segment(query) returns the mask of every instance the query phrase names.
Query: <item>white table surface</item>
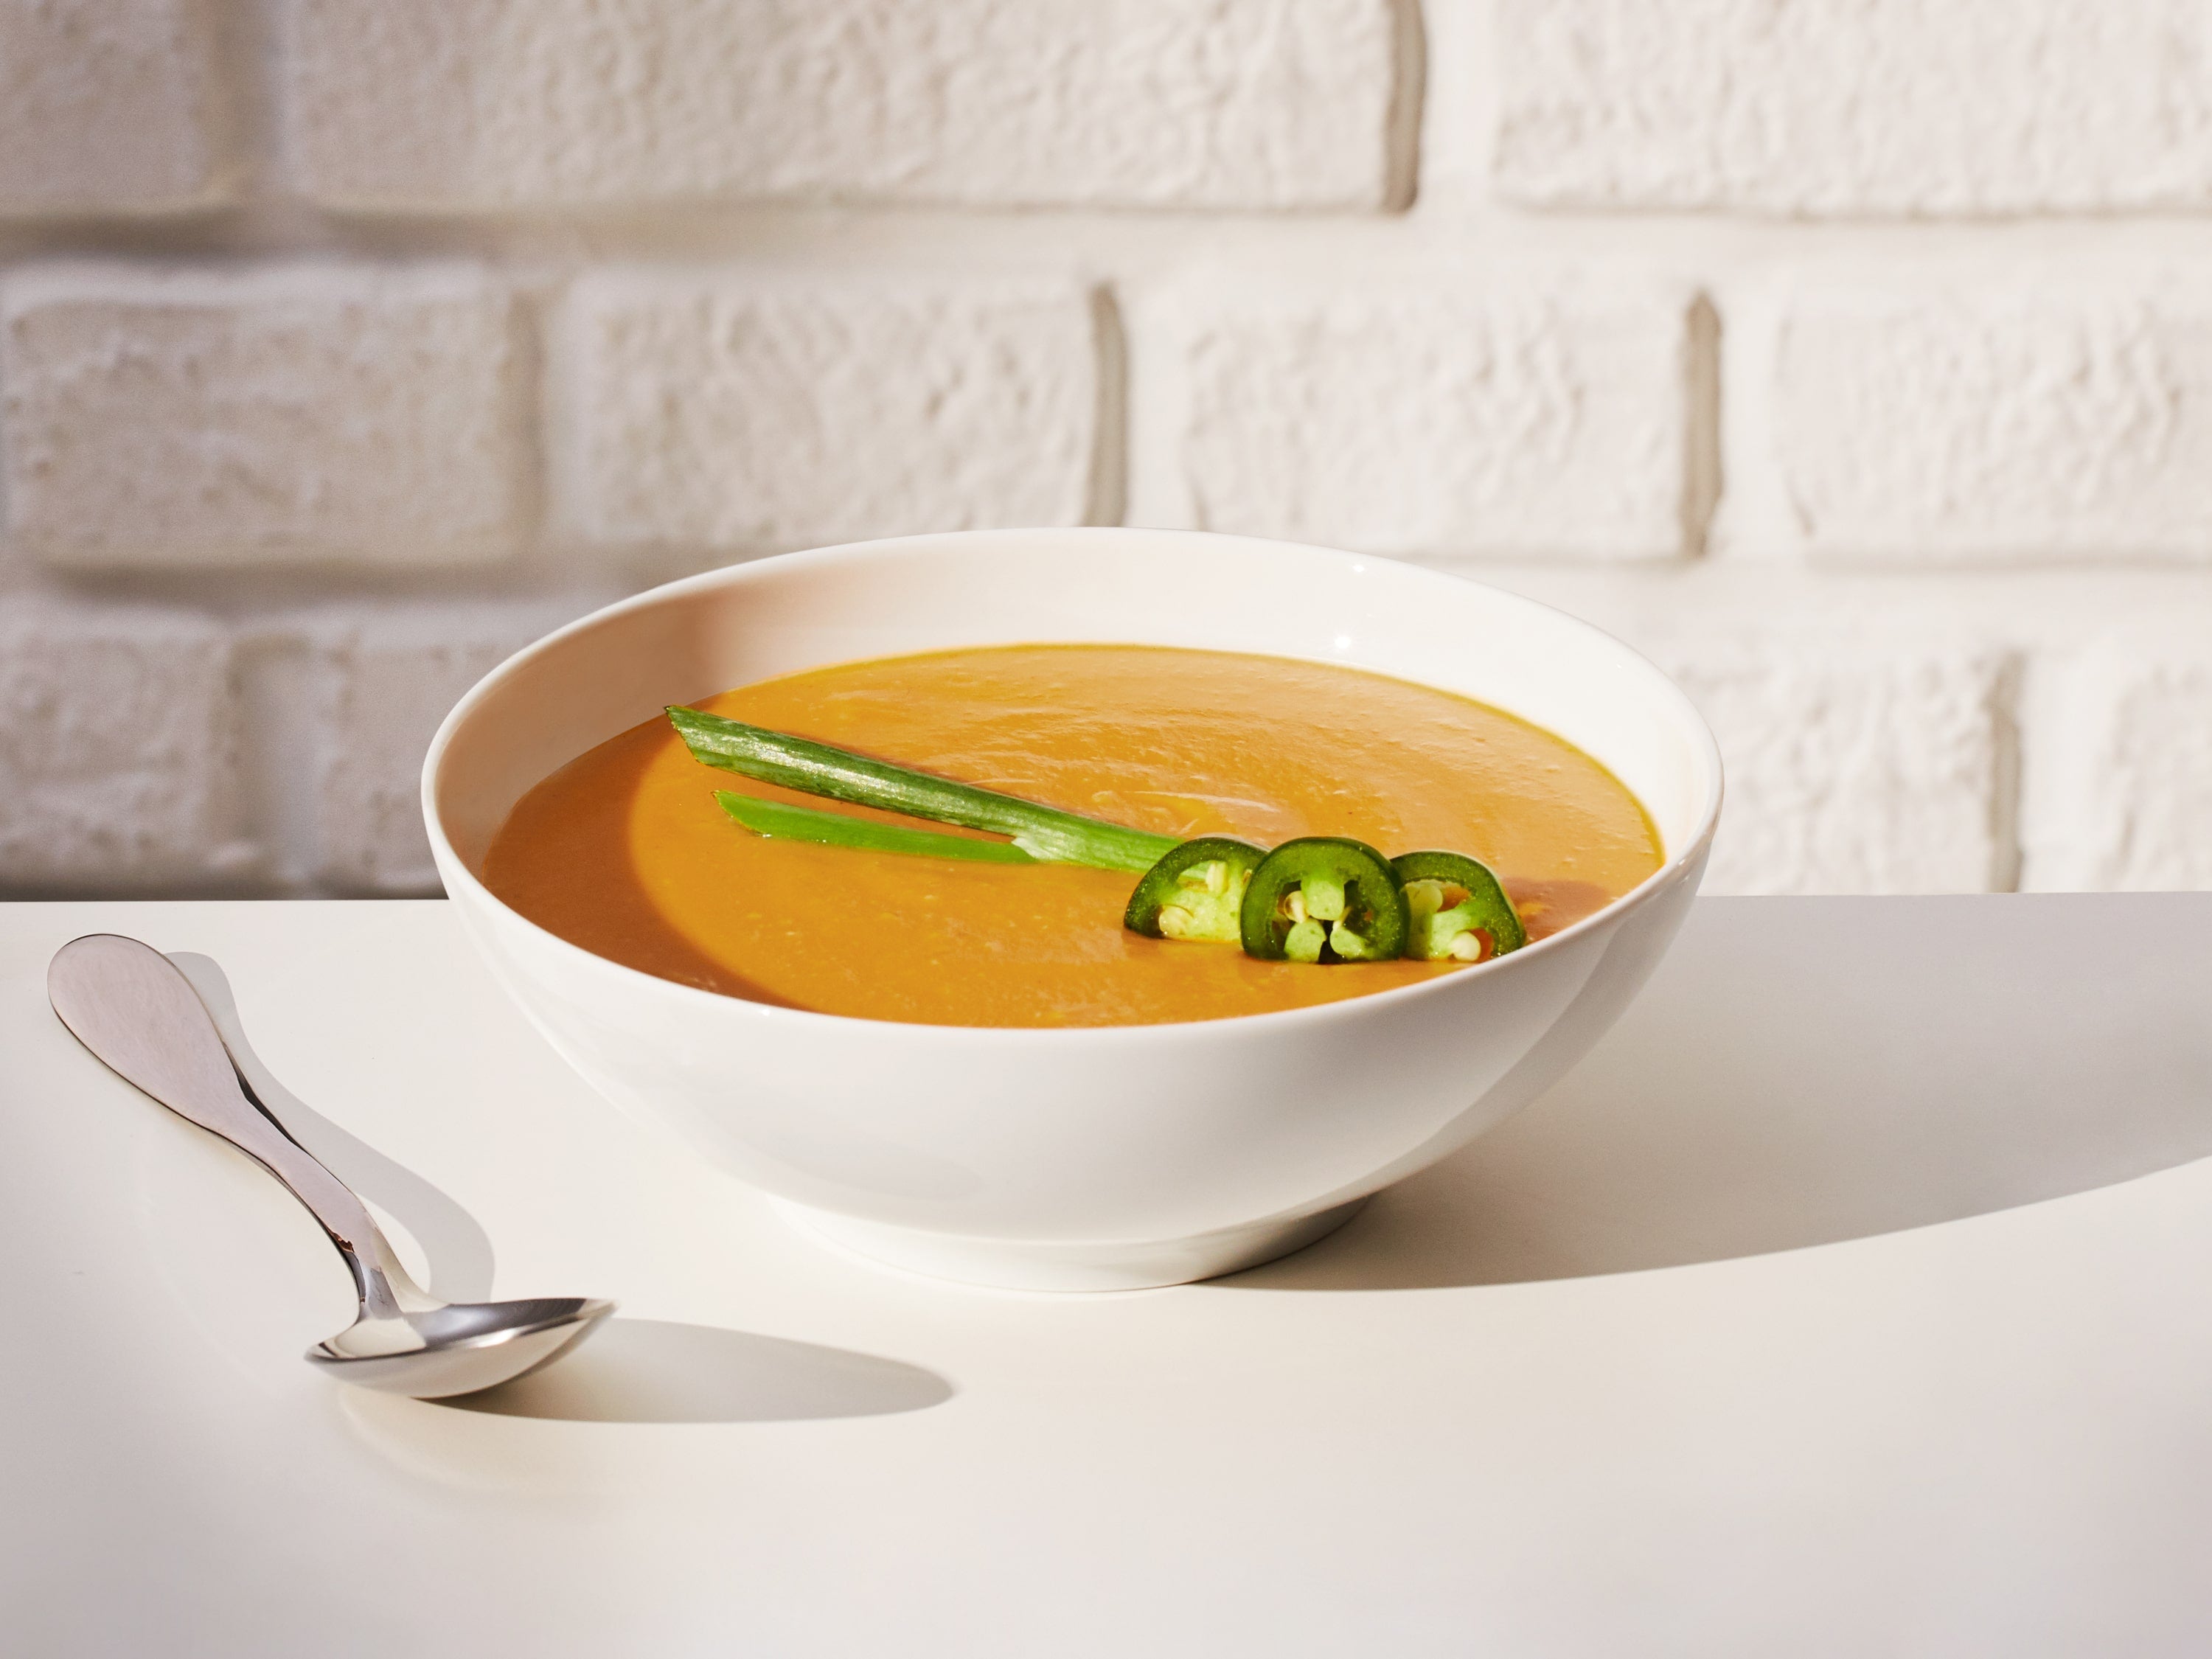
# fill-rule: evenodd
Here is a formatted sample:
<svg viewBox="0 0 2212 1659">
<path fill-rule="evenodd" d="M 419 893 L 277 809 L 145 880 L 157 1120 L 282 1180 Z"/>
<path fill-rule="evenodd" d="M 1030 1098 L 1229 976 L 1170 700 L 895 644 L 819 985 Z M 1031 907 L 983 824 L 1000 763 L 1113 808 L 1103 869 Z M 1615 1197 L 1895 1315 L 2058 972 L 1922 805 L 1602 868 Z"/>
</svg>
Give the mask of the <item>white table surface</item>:
<svg viewBox="0 0 2212 1659">
<path fill-rule="evenodd" d="M 2212 1653 L 2212 896 L 1701 902 L 1660 977 L 1600 1050 L 1546 1100 L 1299 1257 L 1214 1285 L 1076 1299 L 968 1290 L 899 1276 L 836 1255 L 605 1107 L 527 1030 L 435 902 L 43 904 L 0 907 L 0 1651 L 29 1655 L 2174 1655 Z M 101 929 L 222 962 L 261 1060 L 319 1114 L 301 1133 L 411 1230 L 447 1295 L 501 1292 L 611 1294 L 623 1322 L 493 1411 L 386 1398 L 331 1385 L 297 1356 L 350 1316 L 346 1275 L 305 1213 L 248 1161 L 141 1097 L 78 1049 L 45 1005 L 44 963 L 68 937 Z"/>
</svg>

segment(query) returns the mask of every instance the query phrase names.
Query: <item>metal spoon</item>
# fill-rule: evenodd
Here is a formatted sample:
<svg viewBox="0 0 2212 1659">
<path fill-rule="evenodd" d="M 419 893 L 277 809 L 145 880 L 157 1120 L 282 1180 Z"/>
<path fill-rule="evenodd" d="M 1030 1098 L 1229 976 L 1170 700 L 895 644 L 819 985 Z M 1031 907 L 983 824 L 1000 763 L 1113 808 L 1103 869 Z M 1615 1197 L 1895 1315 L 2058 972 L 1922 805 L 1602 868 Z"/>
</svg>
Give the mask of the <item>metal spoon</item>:
<svg viewBox="0 0 2212 1659">
<path fill-rule="evenodd" d="M 306 1358 L 347 1382 L 405 1395 L 432 1399 L 477 1392 L 543 1366 L 572 1348 L 613 1310 L 610 1301 L 574 1298 L 544 1298 L 479 1304 L 445 1304 L 413 1285 L 360 1199 L 283 1131 L 247 1091 L 212 1019 L 185 975 L 161 953 L 140 941 L 113 934 L 92 934 L 72 941 L 56 953 L 48 969 L 49 1000 L 65 1027 L 111 1069 L 181 1116 L 228 1141 L 261 1163 L 314 1215 L 345 1260 L 356 1285 L 362 1310 L 355 1325 L 307 1352 Z"/>
</svg>

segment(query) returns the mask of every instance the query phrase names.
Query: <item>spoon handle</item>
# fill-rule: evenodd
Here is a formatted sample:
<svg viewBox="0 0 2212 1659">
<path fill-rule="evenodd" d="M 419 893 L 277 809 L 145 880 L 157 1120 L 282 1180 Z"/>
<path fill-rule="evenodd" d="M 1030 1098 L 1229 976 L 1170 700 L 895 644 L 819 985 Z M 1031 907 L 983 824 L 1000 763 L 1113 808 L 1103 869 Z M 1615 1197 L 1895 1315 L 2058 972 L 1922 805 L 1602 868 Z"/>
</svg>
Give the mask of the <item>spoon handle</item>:
<svg viewBox="0 0 2212 1659">
<path fill-rule="evenodd" d="M 88 1049 L 120 1076 L 173 1111 L 229 1142 L 262 1164 L 311 1212 L 346 1257 L 366 1295 L 368 1278 L 390 1253 L 364 1205 L 348 1188 L 288 1135 L 248 1097 L 212 1018 L 180 970 L 152 946 L 123 936 L 102 933 L 80 937 L 57 951 L 47 971 L 50 1001 L 63 1023 Z"/>
</svg>

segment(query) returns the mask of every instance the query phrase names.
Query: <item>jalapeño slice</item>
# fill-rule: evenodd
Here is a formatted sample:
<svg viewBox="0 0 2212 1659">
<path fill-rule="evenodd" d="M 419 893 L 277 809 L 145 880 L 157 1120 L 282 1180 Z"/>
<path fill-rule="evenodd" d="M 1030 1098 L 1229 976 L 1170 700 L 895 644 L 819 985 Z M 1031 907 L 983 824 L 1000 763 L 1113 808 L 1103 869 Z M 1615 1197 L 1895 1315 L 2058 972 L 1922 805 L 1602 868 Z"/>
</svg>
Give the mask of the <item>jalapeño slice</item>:
<svg viewBox="0 0 2212 1659">
<path fill-rule="evenodd" d="M 1479 962 L 1516 950 L 1527 942 L 1525 928 L 1492 871 L 1476 860 L 1446 851 L 1417 851 L 1392 860 L 1392 868 L 1403 889 L 1411 921 L 1403 955 L 1422 960 Z"/>
<path fill-rule="evenodd" d="M 1252 874 L 1240 910 L 1240 933 L 1245 953 L 1256 958 L 1323 963 L 1395 957 L 1402 952 L 1409 932 L 1407 903 L 1388 860 L 1367 844 L 1348 837 L 1316 836 L 1294 839 L 1267 854 Z"/>
<path fill-rule="evenodd" d="M 1125 908 L 1125 927 L 1148 937 L 1190 941 L 1233 943 L 1239 941 L 1241 904 L 1251 875 L 1266 856 L 1264 848 L 1231 836 L 1204 836 L 1184 842 L 1162 856 L 1142 877 Z"/>
</svg>

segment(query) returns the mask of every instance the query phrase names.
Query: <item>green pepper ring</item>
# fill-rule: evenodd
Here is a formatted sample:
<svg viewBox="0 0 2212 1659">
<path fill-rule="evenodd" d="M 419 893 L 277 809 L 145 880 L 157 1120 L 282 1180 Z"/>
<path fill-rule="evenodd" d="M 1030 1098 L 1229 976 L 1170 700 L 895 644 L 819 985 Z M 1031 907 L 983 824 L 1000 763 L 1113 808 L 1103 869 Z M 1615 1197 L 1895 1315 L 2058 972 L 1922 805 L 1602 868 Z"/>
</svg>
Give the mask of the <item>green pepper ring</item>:
<svg viewBox="0 0 2212 1659">
<path fill-rule="evenodd" d="M 1246 890 L 1240 915 L 1242 943 L 1247 955 L 1263 960 L 1285 960 L 1290 925 L 1279 914 L 1283 900 L 1310 876 L 1329 877 L 1343 884 L 1347 897 L 1344 924 L 1367 941 L 1371 959 L 1399 957 L 1411 933 L 1407 902 L 1388 859 L 1368 844 L 1347 837 L 1311 836 L 1288 841 L 1269 852 L 1255 870 Z M 1326 952 L 1322 961 L 1343 960 Z"/>
<path fill-rule="evenodd" d="M 1489 936 L 1491 949 L 1486 960 L 1518 949 L 1528 942 L 1525 927 L 1494 873 L 1479 860 L 1455 853 L 1431 850 L 1409 853 L 1391 860 L 1391 866 L 1401 889 L 1419 880 L 1436 880 L 1463 888 L 1474 911 L 1474 927 Z M 1407 940 L 1409 947 L 1415 942 L 1410 928 Z"/>
<path fill-rule="evenodd" d="M 1178 878 L 1186 871 L 1201 864 L 1219 861 L 1249 875 L 1266 859 L 1266 849 L 1240 839 L 1225 836 L 1205 836 L 1185 841 L 1166 853 L 1144 873 L 1132 894 L 1125 911 L 1124 927 L 1144 936 L 1158 939 L 1164 937 L 1159 927 L 1159 913 L 1177 896 Z"/>
</svg>

